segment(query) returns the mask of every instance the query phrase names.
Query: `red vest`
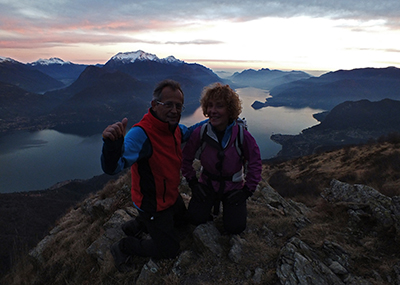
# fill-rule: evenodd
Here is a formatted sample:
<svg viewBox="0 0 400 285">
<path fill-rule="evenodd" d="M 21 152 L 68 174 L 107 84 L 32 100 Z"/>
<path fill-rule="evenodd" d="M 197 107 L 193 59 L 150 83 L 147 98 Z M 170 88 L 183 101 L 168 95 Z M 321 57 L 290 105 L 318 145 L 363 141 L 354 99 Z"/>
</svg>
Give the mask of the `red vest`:
<svg viewBox="0 0 400 285">
<path fill-rule="evenodd" d="M 141 159 L 131 166 L 132 181 L 132 186 L 131 193 L 133 202 L 141 209 L 146 212 L 153 213 L 167 209 L 175 203 L 179 193 L 178 187 L 180 184 L 180 172 L 182 160 L 182 153 L 181 144 L 182 134 L 178 125 L 173 132 L 169 128 L 169 124 L 161 121 L 153 116 L 149 111 L 136 126 L 141 127 L 149 138 L 152 150 L 152 154 L 147 158 Z"/>
</svg>

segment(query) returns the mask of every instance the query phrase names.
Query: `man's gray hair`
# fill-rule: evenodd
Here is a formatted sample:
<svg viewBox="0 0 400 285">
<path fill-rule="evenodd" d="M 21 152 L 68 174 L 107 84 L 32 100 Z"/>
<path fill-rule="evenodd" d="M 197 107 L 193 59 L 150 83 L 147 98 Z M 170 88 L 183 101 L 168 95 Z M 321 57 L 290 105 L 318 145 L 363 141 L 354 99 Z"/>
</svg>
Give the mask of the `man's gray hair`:
<svg viewBox="0 0 400 285">
<path fill-rule="evenodd" d="M 182 94 L 184 99 L 184 94 L 179 83 L 176 81 L 168 79 L 167 79 L 158 83 L 156 87 L 153 92 L 153 96 L 152 101 L 161 101 L 162 97 L 161 92 L 162 94 L 162 90 L 166 87 L 170 87 L 173 91 L 179 90 Z"/>
</svg>

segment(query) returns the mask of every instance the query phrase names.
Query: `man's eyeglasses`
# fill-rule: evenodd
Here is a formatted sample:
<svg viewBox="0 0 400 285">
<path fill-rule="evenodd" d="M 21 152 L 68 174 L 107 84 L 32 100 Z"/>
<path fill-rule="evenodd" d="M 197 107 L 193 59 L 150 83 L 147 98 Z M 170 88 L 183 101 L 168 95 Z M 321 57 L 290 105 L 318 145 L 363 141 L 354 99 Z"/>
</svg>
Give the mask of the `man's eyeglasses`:
<svg viewBox="0 0 400 285">
<path fill-rule="evenodd" d="M 158 104 L 159 104 L 170 110 L 172 110 L 175 105 L 176 110 L 182 112 L 184 111 L 185 107 L 183 104 L 179 103 L 174 103 L 169 101 L 165 102 L 156 101 L 157 103 Z"/>
</svg>

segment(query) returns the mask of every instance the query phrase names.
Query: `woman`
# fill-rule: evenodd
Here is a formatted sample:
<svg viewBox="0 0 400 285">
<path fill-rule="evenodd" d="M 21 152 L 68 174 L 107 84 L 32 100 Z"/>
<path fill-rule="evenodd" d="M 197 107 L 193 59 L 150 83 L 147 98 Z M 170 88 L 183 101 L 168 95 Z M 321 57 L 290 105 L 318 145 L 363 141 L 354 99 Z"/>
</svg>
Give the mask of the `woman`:
<svg viewBox="0 0 400 285">
<path fill-rule="evenodd" d="M 200 101 L 204 116 L 209 117 L 209 122 L 202 127 L 195 128 L 183 151 L 183 159 L 182 172 L 192 189 L 192 198 L 189 204 L 188 213 L 191 223 L 196 225 L 204 223 L 212 219 L 211 210 L 214 206 L 214 214 L 218 214 L 220 202 L 223 202 L 223 224 L 226 231 L 231 234 L 240 234 L 246 227 L 247 212 L 246 203 L 247 198 L 253 194 L 261 177 L 262 166 L 259 149 L 255 140 L 247 130 L 239 124 L 238 118 L 242 109 L 238 94 L 227 85 L 216 83 L 207 87 L 203 91 Z M 199 158 L 203 169 L 198 180 L 192 164 L 194 159 L 200 151 Z"/>
</svg>

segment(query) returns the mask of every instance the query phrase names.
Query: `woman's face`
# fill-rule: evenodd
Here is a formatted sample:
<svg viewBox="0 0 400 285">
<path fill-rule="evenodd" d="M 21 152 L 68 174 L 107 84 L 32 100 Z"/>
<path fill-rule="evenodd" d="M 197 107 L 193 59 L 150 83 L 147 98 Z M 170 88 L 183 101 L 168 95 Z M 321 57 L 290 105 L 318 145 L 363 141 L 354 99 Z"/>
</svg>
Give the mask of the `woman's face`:
<svg viewBox="0 0 400 285">
<path fill-rule="evenodd" d="M 228 125 L 229 121 L 229 117 L 228 110 L 227 106 L 224 101 L 220 100 L 210 99 L 207 105 L 207 114 L 209 118 L 209 120 L 213 127 L 217 129 L 218 131 L 222 131 L 225 130 Z"/>
</svg>

